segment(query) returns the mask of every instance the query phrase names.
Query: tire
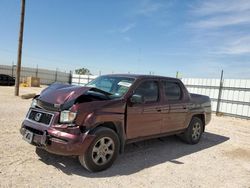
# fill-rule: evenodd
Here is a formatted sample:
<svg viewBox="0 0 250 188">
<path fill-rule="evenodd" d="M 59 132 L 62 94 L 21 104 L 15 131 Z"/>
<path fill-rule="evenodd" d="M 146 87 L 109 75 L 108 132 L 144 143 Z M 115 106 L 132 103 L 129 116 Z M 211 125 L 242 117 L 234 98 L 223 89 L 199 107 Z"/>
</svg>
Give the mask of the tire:
<svg viewBox="0 0 250 188">
<path fill-rule="evenodd" d="M 191 120 L 191 121 L 188 127 L 185 131 L 181 137 L 186 143 L 191 144 L 197 144 L 199 141 L 202 135 L 204 129 L 202 128 L 204 127 L 203 123 L 200 118 L 196 117 L 193 117 Z"/>
<path fill-rule="evenodd" d="M 117 157 L 119 153 L 120 144 L 119 139 L 116 133 L 111 129 L 105 127 L 102 127 L 98 128 L 92 133 L 96 135 L 96 137 L 90 145 L 86 152 L 82 155 L 78 156 L 79 161 L 81 165 L 89 171 L 92 172 L 96 172 L 104 170 L 110 167 L 113 163 Z"/>
</svg>

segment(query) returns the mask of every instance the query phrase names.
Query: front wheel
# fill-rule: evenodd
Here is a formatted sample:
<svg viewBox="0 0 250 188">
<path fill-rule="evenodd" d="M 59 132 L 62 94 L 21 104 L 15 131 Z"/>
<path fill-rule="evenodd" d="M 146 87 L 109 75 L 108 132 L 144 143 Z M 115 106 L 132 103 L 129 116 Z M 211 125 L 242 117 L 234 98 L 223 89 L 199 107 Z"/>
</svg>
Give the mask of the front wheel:
<svg viewBox="0 0 250 188">
<path fill-rule="evenodd" d="M 103 127 L 102 127 L 95 129 L 94 133 L 96 137 L 89 147 L 85 154 L 81 155 L 78 157 L 79 161 L 83 167 L 84 166 L 88 171 L 95 172 L 104 170 L 110 167 L 118 156 L 120 144 L 119 139 L 116 133 L 111 129 Z"/>
<path fill-rule="evenodd" d="M 203 125 L 204 127 L 203 123 L 200 118 L 196 117 L 193 117 L 188 127 L 183 134 L 182 137 L 184 141 L 190 144 L 197 144 L 199 141 L 202 135 L 203 131 Z"/>
</svg>

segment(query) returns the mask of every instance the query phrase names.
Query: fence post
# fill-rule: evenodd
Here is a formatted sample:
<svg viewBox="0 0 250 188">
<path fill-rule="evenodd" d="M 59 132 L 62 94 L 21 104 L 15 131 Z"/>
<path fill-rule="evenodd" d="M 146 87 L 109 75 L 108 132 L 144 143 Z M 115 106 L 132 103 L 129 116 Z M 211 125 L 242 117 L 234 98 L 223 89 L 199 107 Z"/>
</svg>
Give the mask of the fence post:
<svg viewBox="0 0 250 188">
<path fill-rule="evenodd" d="M 14 75 L 14 66 L 15 66 L 13 61 L 12 64 L 12 78 Z"/>
<path fill-rule="evenodd" d="M 179 71 L 177 71 L 176 74 L 176 78 L 179 78 Z"/>
<path fill-rule="evenodd" d="M 223 86 L 223 71 L 222 69 L 221 74 L 220 83 L 218 97 L 217 102 L 216 115 L 218 116 L 219 115 L 220 105 L 222 92 Z"/>
<path fill-rule="evenodd" d="M 72 71 L 70 71 L 69 76 L 69 84 L 72 84 Z"/>
<path fill-rule="evenodd" d="M 36 67 L 36 79 L 38 76 L 38 64 Z"/>
<path fill-rule="evenodd" d="M 58 71 L 56 67 L 55 78 L 55 83 L 57 80 L 57 71 Z"/>
</svg>

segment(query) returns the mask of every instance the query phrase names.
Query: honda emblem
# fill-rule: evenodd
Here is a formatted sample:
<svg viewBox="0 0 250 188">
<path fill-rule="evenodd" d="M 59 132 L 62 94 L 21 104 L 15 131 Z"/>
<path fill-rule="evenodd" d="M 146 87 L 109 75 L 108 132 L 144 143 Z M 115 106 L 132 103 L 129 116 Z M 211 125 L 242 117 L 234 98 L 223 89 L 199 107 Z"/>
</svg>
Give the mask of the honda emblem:
<svg viewBox="0 0 250 188">
<path fill-rule="evenodd" d="M 43 113 L 38 113 L 36 114 L 34 120 L 35 118 L 35 121 L 39 122 L 41 118 L 42 114 Z"/>
</svg>

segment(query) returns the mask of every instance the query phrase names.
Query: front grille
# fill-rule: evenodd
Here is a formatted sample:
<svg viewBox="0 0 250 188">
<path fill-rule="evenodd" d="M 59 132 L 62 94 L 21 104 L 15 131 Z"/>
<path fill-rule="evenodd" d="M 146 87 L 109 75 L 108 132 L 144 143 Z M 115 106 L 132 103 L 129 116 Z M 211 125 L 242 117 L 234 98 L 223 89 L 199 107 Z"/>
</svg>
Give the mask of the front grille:
<svg viewBox="0 0 250 188">
<path fill-rule="evenodd" d="M 59 109 L 60 108 L 53 106 L 55 105 L 44 101 L 38 100 L 37 101 L 37 106 L 43 109 L 51 111 L 58 111 Z"/>
<path fill-rule="evenodd" d="M 49 113 L 39 111 L 33 110 L 31 110 L 28 116 L 28 119 L 33 121 L 47 125 L 49 125 L 52 119 L 53 115 Z"/>
</svg>

